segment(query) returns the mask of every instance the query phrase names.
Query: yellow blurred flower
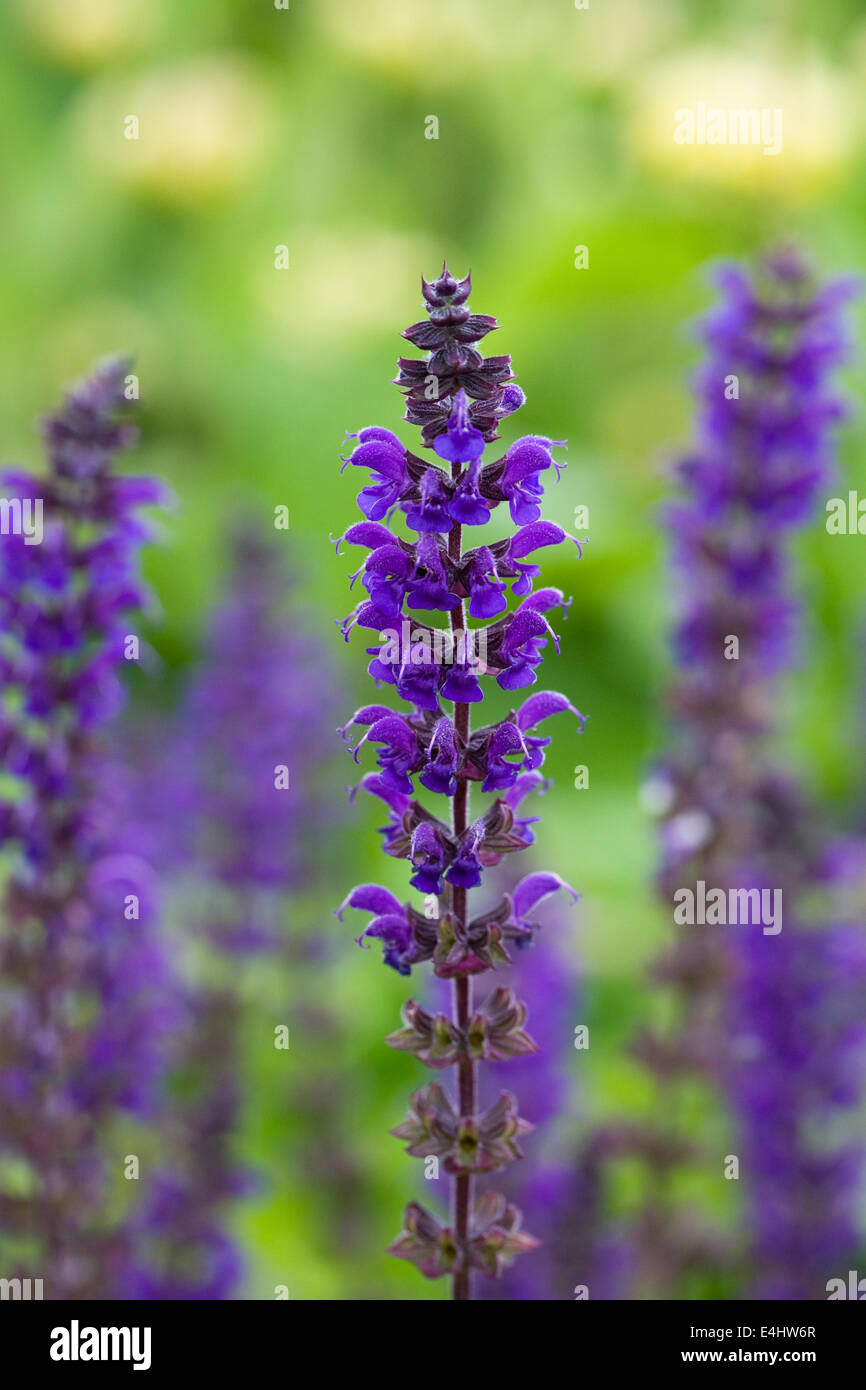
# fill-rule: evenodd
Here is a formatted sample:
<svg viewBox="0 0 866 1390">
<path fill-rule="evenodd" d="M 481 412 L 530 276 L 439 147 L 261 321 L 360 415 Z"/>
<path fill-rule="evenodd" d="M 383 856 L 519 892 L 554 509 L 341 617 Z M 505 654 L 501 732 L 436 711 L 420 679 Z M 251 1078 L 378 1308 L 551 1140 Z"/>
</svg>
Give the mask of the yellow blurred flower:
<svg viewBox="0 0 866 1390">
<path fill-rule="evenodd" d="M 230 193 L 246 182 L 259 167 L 276 124 L 273 98 L 259 70 L 245 59 L 232 55 L 201 57 L 175 67 L 154 71 L 126 80 L 114 78 L 95 83 L 83 97 L 73 122 L 90 161 L 113 180 L 161 201 L 183 207 Z"/>
<path fill-rule="evenodd" d="M 91 69 L 122 53 L 137 51 L 158 27 L 163 15 L 162 0 L 149 0 L 143 5 L 140 0 L 17 0 L 17 12 L 21 25 L 37 48 L 61 63 L 76 68 Z"/>
<path fill-rule="evenodd" d="M 360 0 L 360 3 L 347 5 L 340 0 L 322 0 L 313 13 L 326 30 L 328 41 L 384 68 L 397 72 L 412 72 L 419 67 L 420 52 L 431 21 L 430 13 L 423 6 L 408 4 L 395 5 L 389 0 Z"/>
<path fill-rule="evenodd" d="M 773 57 L 718 48 L 702 48 L 679 53 L 654 65 L 636 89 L 628 120 L 628 138 L 635 153 L 655 171 L 673 179 L 709 183 L 794 201 L 814 199 L 841 178 L 854 150 L 853 94 L 848 76 L 816 55 Z M 736 143 L 744 130 L 751 132 L 748 142 Z M 761 121 L 742 114 L 758 112 Z"/>
<path fill-rule="evenodd" d="M 308 228 L 289 237 L 290 268 L 286 270 L 274 269 L 272 260 L 257 274 L 257 295 L 263 316 L 272 325 L 275 347 L 289 356 L 298 351 L 306 354 L 309 345 L 326 345 L 354 334 L 364 338 L 380 330 L 396 332 L 421 315 L 420 277 L 437 274 L 442 262 L 442 249 L 434 249 L 427 239 L 384 228 L 352 229 L 351 235 Z M 459 254 L 452 259 L 459 264 Z"/>
<path fill-rule="evenodd" d="M 574 25 L 569 34 L 569 42 L 556 44 L 551 50 L 550 57 L 564 73 L 578 77 L 583 88 L 602 87 L 628 76 L 650 56 L 669 46 L 673 37 L 683 25 L 682 9 L 671 0 L 617 0 L 616 4 L 591 4 L 589 9 L 574 13 Z"/>
<path fill-rule="evenodd" d="M 498 0 L 494 7 L 486 0 L 438 0 L 434 10 L 420 3 L 396 3 L 392 0 L 318 0 L 313 12 L 330 44 L 391 75 L 423 81 L 425 88 L 452 87 L 457 78 L 464 81 L 476 74 L 479 62 L 524 66 L 531 55 L 540 55 L 546 62 L 572 28 L 572 19 L 582 17 L 556 3 L 545 7 L 522 0 Z"/>
<path fill-rule="evenodd" d="M 420 4 L 395 4 L 393 0 L 318 0 L 313 12 L 329 43 L 367 65 L 433 90 L 477 78 L 480 64 L 526 72 L 531 66 L 542 75 L 552 69 L 579 81 L 582 87 L 593 88 L 609 83 L 664 46 L 681 23 L 682 10 L 676 0 L 617 0 L 615 6 L 598 1 L 585 10 L 577 10 L 571 0 L 498 0 L 494 7 L 488 0 L 439 0 L 434 12 Z"/>
</svg>

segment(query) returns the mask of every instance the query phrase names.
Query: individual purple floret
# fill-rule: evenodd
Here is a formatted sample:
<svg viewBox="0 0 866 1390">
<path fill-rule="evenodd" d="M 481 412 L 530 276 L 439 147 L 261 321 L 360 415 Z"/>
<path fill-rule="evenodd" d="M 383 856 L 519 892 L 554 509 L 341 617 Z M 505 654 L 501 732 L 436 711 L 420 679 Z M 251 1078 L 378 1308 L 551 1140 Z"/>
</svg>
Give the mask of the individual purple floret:
<svg viewBox="0 0 866 1390">
<path fill-rule="evenodd" d="M 358 941 L 381 941 L 385 964 L 405 975 L 430 960 L 437 976 L 454 981 L 454 1015 L 432 1017 L 412 1000 L 404 1011 L 405 1028 L 388 1040 L 433 1068 L 456 1068 L 456 1095 L 436 1083 L 415 1094 L 407 1121 L 395 1131 L 413 1154 L 435 1155 L 454 1178 L 454 1209 L 449 1225 L 412 1202 L 392 1253 L 412 1261 L 427 1276 L 452 1275 L 454 1299 L 469 1299 L 472 1270 L 495 1277 L 512 1256 L 536 1245 L 520 1228 L 520 1212 L 505 1196 L 487 1191 L 472 1203 L 473 1175 L 491 1172 L 522 1156 L 519 1140 L 528 1129 L 507 1090 L 479 1111 L 474 1063 L 532 1049 L 522 1025 L 526 1010 L 507 987 L 493 991 L 477 1011 L 472 1004 L 472 977 L 511 960 L 511 949 L 532 945 L 537 903 L 566 885 L 556 874 L 529 873 L 489 911 L 471 914 L 466 895 L 482 884 L 485 870 L 532 843 L 531 818 L 517 815 L 521 800 L 538 786 L 548 738 L 536 731 L 549 716 L 570 711 L 582 730 L 583 718 L 562 694 L 531 695 L 503 718 L 471 730 L 470 707 L 484 702 L 484 679 L 491 676 L 508 693 L 534 685 L 548 641 L 559 644 L 550 617 L 569 606 L 559 589 L 532 589 L 540 567 L 528 558 L 542 548 L 575 539 L 539 516 L 545 481 L 561 469 L 553 454 L 562 442 L 534 436 L 518 440 L 491 462 L 485 456 L 500 423 L 524 403 L 507 357 L 484 358 L 475 343 L 498 326 L 492 317 L 470 313 L 470 277 L 458 282 L 444 269 L 435 283 L 421 282 L 429 317 L 404 334 L 426 357 L 400 360 L 398 383 L 407 394 L 406 420 L 422 427 L 422 441 L 436 457 L 415 456 L 392 432 L 374 426 L 357 432 L 345 465 L 369 470 L 371 482 L 357 496 L 365 521 L 350 527 L 342 539 L 369 552 L 357 575 L 367 593 L 343 624 L 345 636 L 355 626 L 377 633 L 379 645 L 368 649 L 370 675 L 412 707 L 404 713 L 378 703 L 358 710 L 343 731 L 357 761 L 365 743 L 375 750 L 379 769 L 359 784 L 389 807 L 382 847 L 389 856 L 410 860 L 410 884 L 425 900 L 417 906 L 372 883 L 350 891 L 337 915 L 356 908 L 369 919 Z M 486 543 L 474 533 L 505 503 L 517 532 L 505 540 Z M 480 814 L 470 815 L 469 794 L 473 781 L 495 798 Z M 442 819 L 416 798 L 421 790 L 446 802 Z M 444 627 L 412 618 L 424 610 L 445 615 Z M 387 524 L 402 513 L 405 525 L 392 531 Z M 488 626 L 468 628 L 467 615 Z"/>
</svg>

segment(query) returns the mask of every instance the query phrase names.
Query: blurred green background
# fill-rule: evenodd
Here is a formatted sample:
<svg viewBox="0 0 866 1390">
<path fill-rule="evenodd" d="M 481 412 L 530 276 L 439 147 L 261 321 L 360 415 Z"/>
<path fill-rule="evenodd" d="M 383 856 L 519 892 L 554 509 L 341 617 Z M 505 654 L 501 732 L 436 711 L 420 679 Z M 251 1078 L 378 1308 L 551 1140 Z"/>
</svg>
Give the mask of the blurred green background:
<svg viewBox="0 0 866 1390">
<path fill-rule="evenodd" d="M 473 308 L 502 322 L 489 351 L 509 352 L 528 399 L 517 429 L 569 439 L 569 469 L 548 496 L 545 515 L 570 529 L 576 505 L 588 506 L 590 543 L 579 563 L 564 549 L 545 562 L 545 580 L 576 596 L 559 657 L 545 663 L 545 684 L 567 692 L 590 719 L 582 739 L 563 720 L 546 764 L 557 785 L 542 805 L 537 861 L 566 875 L 584 894 L 569 943 L 585 974 L 576 1020 L 594 1026 L 589 1053 L 565 1052 L 585 1119 L 647 1104 L 648 1085 L 622 1047 L 647 1005 L 640 973 L 666 930 L 649 885 L 655 845 L 637 796 L 648 757 L 661 745 L 671 603 L 657 509 L 668 488 L 667 455 L 690 432 L 689 370 L 696 357 L 687 326 L 708 300 L 700 269 L 712 257 L 751 255 L 778 237 L 796 238 L 824 274 L 862 268 L 866 259 L 866 21 L 857 0 L 755 4 L 624 0 L 577 10 L 569 0 L 443 0 L 433 7 L 390 0 L 293 0 L 286 11 L 267 0 L 7 0 L 0 18 L 0 248 L 0 410 L 3 459 L 32 462 L 39 453 L 32 421 L 100 355 L 134 351 L 144 405 L 137 468 L 166 477 L 179 502 L 146 566 L 162 609 L 149 634 L 161 664 L 142 678 L 141 698 L 166 703 L 198 649 L 203 618 L 225 571 L 225 522 L 241 508 L 270 519 L 277 504 L 290 507 L 290 532 L 281 534 L 305 626 L 331 645 L 340 703 L 347 713 L 371 696 L 357 637 L 345 648 L 332 620 L 348 611 L 350 560 L 328 544 L 354 518 L 354 479 L 337 474 L 344 431 L 379 422 L 412 441 L 392 378 L 401 329 L 419 317 L 419 275 L 473 271 Z M 355 949 L 329 911 L 353 882 L 375 878 L 404 893 L 405 865 L 380 858 L 375 807 L 335 814 L 326 889 L 296 904 L 286 929 L 326 934 L 346 948 L 318 986 L 341 1022 L 327 1065 L 341 1072 L 348 1095 L 339 1137 L 358 1167 L 364 1238 L 348 1241 L 326 1229 L 323 1193 L 292 1169 L 292 1114 L 281 1105 L 284 1063 L 250 1041 L 251 1114 L 244 1143 L 268 1184 L 237 1216 L 250 1257 L 247 1297 L 265 1297 L 281 1281 L 299 1298 L 438 1297 L 447 1292 L 382 1253 L 414 1182 L 410 1164 L 387 1134 L 419 1079 L 415 1063 L 384 1048 L 407 984 Z M 785 698 L 785 756 L 832 807 L 839 824 L 856 822 L 862 753 L 860 641 L 866 596 L 860 538 L 828 537 L 819 521 L 803 543 L 799 578 L 811 615 L 800 669 Z M 783 108 L 783 153 L 674 145 L 672 111 L 699 101 Z M 857 412 L 844 437 L 841 490 L 866 486 L 862 422 Z M 573 790 L 574 764 L 589 766 L 590 789 Z M 139 140 L 123 138 L 128 115 L 139 118 Z M 574 268 L 578 245 L 588 247 L 589 268 Z M 285 245 L 290 267 L 275 269 L 276 248 Z M 302 1043 L 291 1052 L 291 1067 L 306 1066 Z M 274 989 L 265 969 L 249 988 Z"/>
</svg>

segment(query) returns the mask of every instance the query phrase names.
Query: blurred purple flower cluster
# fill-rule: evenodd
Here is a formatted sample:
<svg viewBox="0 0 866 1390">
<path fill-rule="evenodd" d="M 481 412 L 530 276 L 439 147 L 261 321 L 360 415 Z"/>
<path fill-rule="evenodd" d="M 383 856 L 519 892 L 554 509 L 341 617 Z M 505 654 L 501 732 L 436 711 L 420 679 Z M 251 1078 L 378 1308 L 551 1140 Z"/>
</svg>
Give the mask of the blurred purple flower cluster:
<svg viewBox="0 0 866 1390">
<path fill-rule="evenodd" d="M 766 258 L 754 276 L 733 265 L 717 274 L 721 301 L 701 326 L 707 354 L 697 379 L 699 410 L 696 444 L 678 468 L 683 497 L 667 511 L 678 606 L 675 643 L 679 667 L 672 694 L 677 733 L 670 758 L 655 770 L 646 788 L 649 808 L 659 815 L 662 856 L 659 884 L 663 901 L 699 880 L 723 891 L 769 889 L 785 904 L 780 930 L 767 933 L 760 923 L 687 927 L 654 966 L 655 980 L 673 989 L 679 1007 L 672 1032 L 644 1031 L 635 1050 L 656 1076 L 661 1096 L 696 1073 L 717 1086 L 732 1108 L 726 1145 L 739 1159 L 751 1244 L 745 1277 L 762 1297 L 822 1297 L 825 1280 L 852 1250 L 857 1161 L 849 1148 L 822 1150 L 815 1133 L 859 1096 L 856 1056 L 863 1042 L 852 995 L 862 980 L 863 932 L 821 925 L 811 901 L 817 889 L 832 889 L 832 841 L 791 778 L 775 768 L 764 741 L 776 723 L 780 675 L 794 663 L 801 606 L 791 581 L 789 549 L 792 532 L 812 519 L 820 489 L 832 474 L 836 426 L 846 413 L 832 378 L 849 351 L 843 309 L 855 289 L 849 280 L 818 287 L 797 253 L 785 249 Z M 713 1236 L 670 1218 L 648 1221 L 654 1267 L 670 1288 L 697 1262 L 736 1267 L 744 1252 L 714 1247 Z M 651 1202 L 667 1204 L 671 1172 L 694 1148 L 671 1142 L 668 1160 L 651 1187 Z"/>
<path fill-rule="evenodd" d="M 116 1241 L 107 1219 L 106 1191 L 112 1178 L 103 1133 L 117 1107 L 148 1114 L 168 1023 L 163 997 L 167 967 L 159 944 L 133 906 L 149 892 L 143 865 L 129 860 L 120 867 L 104 815 L 102 727 L 122 703 L 119 669 L 139 641 L 133 629 L 148 599 L 138 577 L 138 552 L 150 533 L 140 511 L 166 498 L 157 481 L 115 474 L 115 459 L 135 441 L 135 430 L 125 422 L 127 364 L 113 359 L 69 393 L 60 411 L 43 422 L 47 467 L 43 474 L 7 470 L 2 477 L 5 492 L 44 508 L 41 544 L 19 533 L 6 536 L 0 549 L 0 745 L 5 770 L 0 835 L 10 866 L 4 889 L 0 955 L 4 1023 L 0 1059 L 0 1153 L 18 1166 L 20 1195 L 3 1195 L 0 1220 L 31 1275 L 44 1278 L 50 1298 L 106 1296 Z"/>
<path fill-rule="evenodd" d="M 3 1024 L 0 1048 L 0 1157 L 21 1195 L 0 1194 L 5 1276 L 42 1278 L 47 1298 L 222 1299 L 236 1293 L 243 1266 L 239 1249 L 225 1228 L 230 1201 L 252 1185 L 235 1149 L 241 1117 L 242 958 L 262 950 L 280 953 L 285 894 L 314 878 L 322 803 L 307 783 L 335 714 L 316 683 L 328 664 L 319 644 L 285 623 L 283 565 L 250 525 L 239 528 L 231 543 L 233 570 L 226 599 L 214 612 L 204 659 L 177 716 L 115 719 L 123 702 L 122 665 L 137 663 L 144 645 L 137 623 L 149 599 L 138 577 L 138 552 L 151 533 L 140 512 L 168 498 L 161 484 L 115 473 L 116 457 L 137 438 L 126 418 L 127 363 L 111 360 L 69 394 L 60 412 L 43 425 L 49 464 L 43 476 L 10 469 L 2 475 L 6 495 L 43 509 L 44 535 L 5 534 L 0 552 L 0 745 L 4 757 L 0 834 L 8 863 L 0 940 Z M 119 1153 L 119 1133 L 135 1151 Z"/>
<path fill-rule="evenodd" d="M 180 890 L 175 911 L 181 915 L 184 947 L 176 987 L 183 1006 L 183 1020 L 175 1031 L 172 1063 L 182 1089 L 183 1105 L 164 1108 L 169 1158 L 144 1185 L 145 1197 L 131 1221 L 124 1289 L 131 1298 L 212 1300 L 235 1297 L 244 1268 L 239 1249 L 224 1228 L 231 1201 L 257 1187 L 259 1179 L 240 1162 L 236 1149 L 244 1115 L 242 1033 L 245 1004 L 244 961 L 263 953 L 280 954 L 286 901 L 293 891 L 309 887 L 322 867 L 317 846 L 325 812 L 322 792 L 311 775 L 322 763 L 321 746 L 333 728 L 336 710 L 327 693 L 327 656 L 317 641 L 286 620 L 287 575 L 274 543 L 262 539 L 260 526 L 245 520 L 231 533 L 228 590 L 213 610 L 202 658 L 167 741 L 164 727 L 139 730 L 137 807 L 130 816 L 129 834 L 156 847 Z"/>
</svg>

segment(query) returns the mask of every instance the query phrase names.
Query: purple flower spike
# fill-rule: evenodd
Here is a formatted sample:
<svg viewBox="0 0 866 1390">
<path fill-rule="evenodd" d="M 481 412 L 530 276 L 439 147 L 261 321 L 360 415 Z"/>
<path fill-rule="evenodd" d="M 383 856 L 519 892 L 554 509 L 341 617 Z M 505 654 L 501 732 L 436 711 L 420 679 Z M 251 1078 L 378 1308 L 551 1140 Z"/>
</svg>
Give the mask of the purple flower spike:
<svg viewBox="0 0 866 1390">
<path fill-rule="evenodd" d="M 286 892 L 310 887 L 324 864 L 324 831 L 333 821 L 320 749 L 335 714 L 323 683 L 330 666 L 316 639 L 297 627 L 297 613 L 286 606 L 287 577 L 278 543 L 269 540 L 260 516 L 233 523 L 229 538 L 230 565 L 226 590 L 213 609 L 199 666 L 181 708 L 176 737 L 167 739 L 165 713 L 143 727 L 128 722 L 116 744 L 125 764 L 134 751 L 135 774 L 130 791 L 130 844 L 160 869 L 154 880 L 161 886 L 172 870 L 184 878 L 183 927 L 195 946 L 196 968 L 183 988 L 170 1038 L 174 1064 L 183 1078 L 182 1093 L 163 1087 L 157 1150 L 133 1188 L 141 1190 L 124 1232 L 115 1297 L 134 1299 L 227 1300 L 237 1297 L 244 1264 L 240 1250 L 224 1230 L 228 1205 L 252 1190 L 259 1177 L 240 1164 L 236 1148 L 243 1099 L 241 1051 L 247 958 L 280 947 L 274 963 L 289 951 L 298 962 L 306 949 L 300 937 L 291 942 L 284 933 Z M 121 993 L 115 1003 L 122 1025 L 106 1031 L 118 1062 L 140 1024 Z M 275 790 L 270 773 L 281 762 L 291 769 L 291 789 Z M 330 1028 L 324 1010 L 314 1017 L 317 1035 Z M 123 861 L 108 866 L 124 877 Z M 129 939 L 141 942 L 141 922 Z"/>
<path fill-rule="evenodd" d="M 353 753 L 357 760 L 365 743 L 379 744 L 379 773 L 363 777 L 360 786 L 388 805 L 388 824 L 381 829 L 383 851 L 411 864 L 410 885 L 428 901 L 402 908 L 388 891 L 365 884 L 345 901 L 375 914 L 362 936 L 383 940 L 385 964 L 403 973 L 427 961 L 440 979 L 454 981 L 454 1015 L 430 1015 L 413 1000 L 403 1008 L 405 1027 L 387 1040 L 439 1072 L 456 1067 L 457 1107 L 437 1084 L 415 1095 L 409 1119 L 395 1130 L 414 1155 L 439 1154 L 455 1185 L 455 1226 L 445 1228 L 420 1206 L 411 1203 L 392 1253 L 414 1262 L 425 1277 L 451 1276 L 455 1300 L 469 1299 L 474 1273 L 496 1279 L 511 1258 L 535 1248 L 535 1239 L 520 1232 L 520 1214 L 500 1193 L 486 1192 L 472 1203 L 473 1174 L 503 1167 L 522 1155 L 514 1140 L 528 1130 L 508 1092 L 477 1114 L 475 1065 L 536 1051 L 522 1025 L 527 1009 L 506 988 L 495 991 L 489 1017 L 472 1010 L 473 976 L 510 963 L 509 946 L 531 944 L 535 928 L 531 915 L 539 900 L 564 885 L 556 875 L 532 874 L 492 912 L 472 917 L 467 899 L 502 858 L 532 845 L 534 818 L 518 814 L 522 800 L 547 785 L 538 771 L 549 741 L 530 732 L 548 715 L 577 709 L 562 695 L 537 695 L 509 716 L 472 732 L 471 709 L 484 701 L 484 682 L 494 676 L 503 689 L 534 684 L 549 640 L 559 649 L 547 613 L 566 604 L 559 589 L 532 589 L 541 567 L 525 557 L 568 538 L 560 527 L 540 519 L 541 474 L 553 466 L 553 440 L 533 436 L 516 442 L 499 461 L 483 464 L 484 446 L 525 399 L 504 356 L 484 358 L 476 345 L 497 323 L 469 310 L 470 279 L 456 280 L 444 266 L 439 279 L 421 283 L 428 317 L 403 334 L 425 357 L 399 359 L 398 383 L 406 395 L 406 420 L 422 428 L 422 444 L 450 466 L 449 471 L 366 430 L 352 458 L 374 469 L 374 485 L 358 499 L 370 521 L 349 528 L 344 539 L 371 550 L 361 573 L 368 596 L 341 626 L 346 637 L 354 627 L 400 630 L 402 641 L 381 649 L 369 648 L 371 677 L 392 686 L 413 708 L 400 716 L 375 705 L 359 710 L 347 727 L 370 726 Z M 486 525 L 496 507 L 507 503 L 519 531 L 510 537 L 464 550 L 464 528 Z M 415 538 L 393 537 L 377 522 L 397 501 Z M 412 791 L 415 776 L 426 793 L 447 798 L 449 812 L 438 819 Z M 409 623 L 408 613 L 448 613 L 447 627 Z M 470 817 L 471 786 L 483 794 L 504 793 Z M 508 581 L 521 602 L 515 612 L 507 612 Z M 467 616 L 491 626 L 468 628 Z"/>
<path fill-rule="evenodd" d="M 719 298 L 699 330 L 705 353 L 696 381 L 698 411 L 692 444 L 678 466 L 678 499 L 665 510 L 676 600 L 675 648 L 678 664 L 670 695 L 670 753 L 647 784 L 647 801 L 660 821 L 659 891 L 669 914 L 678 891 L 721 890 L 776 904 L 779 911 L 729 915 L 727 928 L 683 925 L 652 968 L 676 1027 L 646 1029 L 634 1046 L 653 1078 L 664 1126 L 640 1127 L 630 1147 L 651 1170 L 654 1195 L 632 1223 L 633 1268 L 645 1274 L 634 1297 L 692 1298 L 696 1253 L 728 1281 L 732 1298 L 811 1300 L 827 1298 L 830 1279 L 853 1267 L 862 1237 L 855 1220 L 863 1155 L 862 1135 L 850 1148 L 841 1144 L 846 1109 L 863 1105 L 862 966 L 847 977 L 834 958 L 840 928 L 823 917 L 831 903 L 823 877 L 827 834 L 813 805 L 768 751 L 783 693 L 778 676 L 792 667 L 801 605 L 791 582 L 792 532 L 813 517 L 836 453 L 835 426 L 845 411 L 832 376 L 846 355 L 847 331 L 840 310 L 851 290 L 842 281 L 822 289 L 799 256 L 786 248 L 755 268 L 726 267 L 715 277 Z M 739 1155 L 743 1218 L 737 1230 L 698 1229 L 673 1195 L 687 1186 L 680 1171 L 691 1156 L 691 1133 L 672 1119 L 698 1083 L 721 1092 L 714 1107 L 727 1116 L 725 1147 Z"/>
<path fill-rule="evenodd" d="M 155 480 L 117 475 L 117 458 L 137 441 L 125 392 L 130 363 L 112 358 L 68 394 L 59 410 L 41 423 L 47 464 L 38 475 L 9 470 L 1 483 L 6 498 L 41 503 L 42 529 L 0 536 L 0 750 L 4 774 L 0 791 L 0 834 L 4 863 L 0 920 L 0 974 L 2 981 L 0 1112 L 4 1172 L 24 1174 L 25 1182 L 5 1183 L 0 1209 L 0 1239 L 12 1275 L 45 1278 L 50 1297 L 64 1302 L 114 1298 L 118 1254 L 125 1240 L 110 1218 L 117 1195 L 106 1160 L 122 1111 L 151 1121 L 167 1062 L 167 1036 L 177 1026 L 177 994 L 158 929 L 155 880 L 142 858 L 120 843 L 115 808 L 127 781 L 108 755 L 105 726 L 122 705 L 127 634 L 139 632 L 148 593 L 139 581 L 139 552 L 152 531 L 139 510 L 167 497 Z M 141 915 L 124 921 L 126 894 L 132 894 Z"/>
</svg>

